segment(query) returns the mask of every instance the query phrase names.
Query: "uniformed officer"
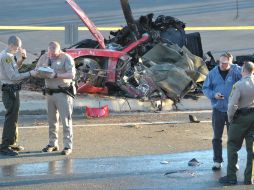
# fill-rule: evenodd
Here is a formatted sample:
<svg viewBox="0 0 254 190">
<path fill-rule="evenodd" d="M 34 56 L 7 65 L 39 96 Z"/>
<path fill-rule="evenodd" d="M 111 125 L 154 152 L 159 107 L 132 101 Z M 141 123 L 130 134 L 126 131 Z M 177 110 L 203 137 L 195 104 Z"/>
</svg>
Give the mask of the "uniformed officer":
<svg viewBox="0 0 254 190">
<path fill-rule="evenodd" d="M 63 141 L 64 147 L 61 154 L 65 155 L 69 155 L 72 151 L 73 145 L 73 134 L 72 123 L 73 101 L 73 95 L 71 91 L 75 88 L 72 84 L 76 72 L 75 67 L 74 61 L 71 56 L 61 51 L 60 45 L 57 41 L 53 41 L 49 43 L 48 52 L 41 56 L 38 62 L 36 67 L 37 69 L 42 66 L 47 67 L 51 67 L 54 71 L 49 77 L 45 79 L 45 91 L 46 95 L 48 112 L 49 134 L 49 142 L 47 146 L 41 150 L 45 152 L 59 151 L 58 141 L 59 115 L 62 122 L 63 128 Z"/>
<path fill-rule="evenodd" d="M 242 69 L 242 76 L 243 78 L 234 85 L 229 99 L 228 111 L 227 111 L 230 124 L 228 135 L 227 151 L 228 157 L 227 175 L 219 179 L 219 183 L 232 185 L 237 183 L 236 171 L 237 171 L 235 166 L 238 160 L 238 156 L 237 152 L 241 149 L 244 137 L 246 142 L 247 158 L 247 163 L 246 168 L 244 174 L 244 184 L 249 185 L 253 184 L 252 177 L 252 170 L 253 162 L 252 164 L 253 154 L 253 146 L 254 124 L 254 69 L 254 62 L 244 62 Z"/>
<path fill-rule="evenodd" d="M 18 151 L 25 149 L 23 147 L 17 144 L 18 138 L 18 123 L 17 125 L 20 102 L 19 95 L 19 91 L 21 88 L 21 80 L 29 77 L 37 72 L 33 71 L 23 73 L 19 73 L 18 69 L 22 64 L 26 57 L 26 50 L 22 48 L 22 42 L 20 38 L 16 36 L 10 36 L 8 40 L 8 44 L 7 48 L 0 53 L 0 78 L 2 93 L 2 100 L 6 110 L 3 130 L 2 137 L 2 142 L 0 150 L 0 153 L 5 155 L 14 156 L 18 155 Z M 20 58 L 15 62 L 15 56 L 18 52 Z"/>
</svg>

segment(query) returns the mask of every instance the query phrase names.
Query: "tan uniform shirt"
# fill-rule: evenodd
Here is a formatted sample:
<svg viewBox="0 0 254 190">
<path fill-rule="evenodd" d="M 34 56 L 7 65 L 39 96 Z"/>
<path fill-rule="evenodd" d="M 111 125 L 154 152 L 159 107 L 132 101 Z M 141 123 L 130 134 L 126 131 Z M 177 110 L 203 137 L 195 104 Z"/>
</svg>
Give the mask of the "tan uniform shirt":
<svg viewBox="0 0 254 190">
<path fill-rule="evenodd" d="M 229 121 L 232 121 L 234 115 L 237 109 L 250 107 L 254 107 L 254 76 L 253 74 L 251 75 L 246 76 L 236 83 L 235 84 L 232 89 L 232 91 L 229 98 L 228 110 L 227 112 Z"/>
<path fill-rule="evenodd" d="M 2 50 L 4 51 L 0 52 L 0 78 L 1 84 L 14 84 L 19 83 L 22 79 L 30 77 L 30 76 L 29 72 L 21 73 L 19 73 L 18 68 L 18 67 L 15 60 L 14 59 L 14 55 L 10 53 L 7 52 L 7 50 Z"/>
<path fill-rule="evenodd" d="M 75 68 L 75 64 L 74 61 L 71 56 L 63 52 L 62 52 L 58 58 L 54 60 L 49 61 L 49 58 L 47 53 L 43 54 L 40 58 L 38 62 L 36 67 L 45 66 L 47 67 L 48 66 L 52 68 L 57 73 L 72 73 L 74 77 L 76 72 Z M 59 87 L 57 86 L 65 87 L 69 86 L 72 81 L 72 79 L 64 79 L 55 78 L 51 79 L 45 79 L 45 84 L 47 88 L 56 89 Z M 50 63 L 51 65 L 48 64 Z"/>
</svg>

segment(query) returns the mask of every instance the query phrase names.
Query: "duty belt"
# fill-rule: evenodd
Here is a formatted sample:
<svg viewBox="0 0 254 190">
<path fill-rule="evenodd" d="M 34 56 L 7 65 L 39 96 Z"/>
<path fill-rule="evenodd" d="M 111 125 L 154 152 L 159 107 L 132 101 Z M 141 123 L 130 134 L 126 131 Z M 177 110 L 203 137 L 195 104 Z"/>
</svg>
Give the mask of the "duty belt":
<svg viewBox="0 0 254 190">
<path fill-rule="evenodd" d="M 50 95 L 54 94 L 55 93 L 64 93 L 72 97 L 73 99 L 75 96 L 73 91 L 73 87 L 72 85 L 68 87 L 60 87 L 60 85 L 58 89 L 43 88 L 42 91 L 43 91 L 43 95 L 47 94 Z"/>
<path fill-rule="evenodd" d="M 254 107 L 248 107 L 250 108 L 246 107 L 248 108 L 242 108 L 238 109 L 238 113 L 244 115 L 248 114 L 249 113 L 254 112 Z"/>
<path fill-rule="evenodd" d="M 21 90 L 21 84 L 3 84 L 2 87 L 2 91 L 10 91 L 15 92 Z"/>
<path fill-rule="evenodd" d="M 250 113 L 254 112 L 254 107 L 245 107 L 247 108 L 243 108 L 237 109 L 233 117 L 233 120 L 237 119 L 240 115 L 245 116 L 243 115 L 248 115 Z"/>
</svg>

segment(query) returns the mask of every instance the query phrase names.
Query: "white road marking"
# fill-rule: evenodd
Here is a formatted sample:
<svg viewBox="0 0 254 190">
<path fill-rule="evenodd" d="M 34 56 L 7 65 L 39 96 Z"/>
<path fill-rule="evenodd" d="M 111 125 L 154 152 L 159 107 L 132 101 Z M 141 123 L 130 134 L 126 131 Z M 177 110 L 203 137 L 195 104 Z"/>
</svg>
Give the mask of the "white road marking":
<svg viewBox="0 0 254 190">
<path fill-rule="evenodd" d="M 154 122 L 140 122 L 122 123 L 118 123 L 100 124 L 87 124 L 79 125 L 81 124 L 75 125 L 72 126 L 74 127 L 90 127 L 111 126 L 119 126 L 136 125 L 155 125 L 172 124 L 184 124 L 191 123 L 188 121 L 158 121 Z M 40 125 L 36 126 L 33 126 L 19 127 L 19 129 L 30 129 L 46 128 L 49 126 L 47 125 Z M 200 123 L 211 123 L 211 120 L 203 120 L 205 121 L 200 121 Z M 60 127 L 62 127 L 61 125 Z"/>
</svg>

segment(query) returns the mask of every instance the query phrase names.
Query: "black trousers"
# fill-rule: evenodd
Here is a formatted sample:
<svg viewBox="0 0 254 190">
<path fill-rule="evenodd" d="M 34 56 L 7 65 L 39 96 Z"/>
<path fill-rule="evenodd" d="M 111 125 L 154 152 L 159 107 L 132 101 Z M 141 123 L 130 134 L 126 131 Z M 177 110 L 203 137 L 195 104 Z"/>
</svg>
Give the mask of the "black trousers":
<svg viewBox="0 0 254 190">
<path fill-rule="evenodd" d="M 2 100 L 6 110 L 5 117 L 4 125 L 3 129 L 2 138 L 2 142 L 1 149 L 6 148 L 17 143 L 18 139 L 18 121 L 20 102 L 19 95 L 19 91 L 2 91 Z"/>
</svg>

